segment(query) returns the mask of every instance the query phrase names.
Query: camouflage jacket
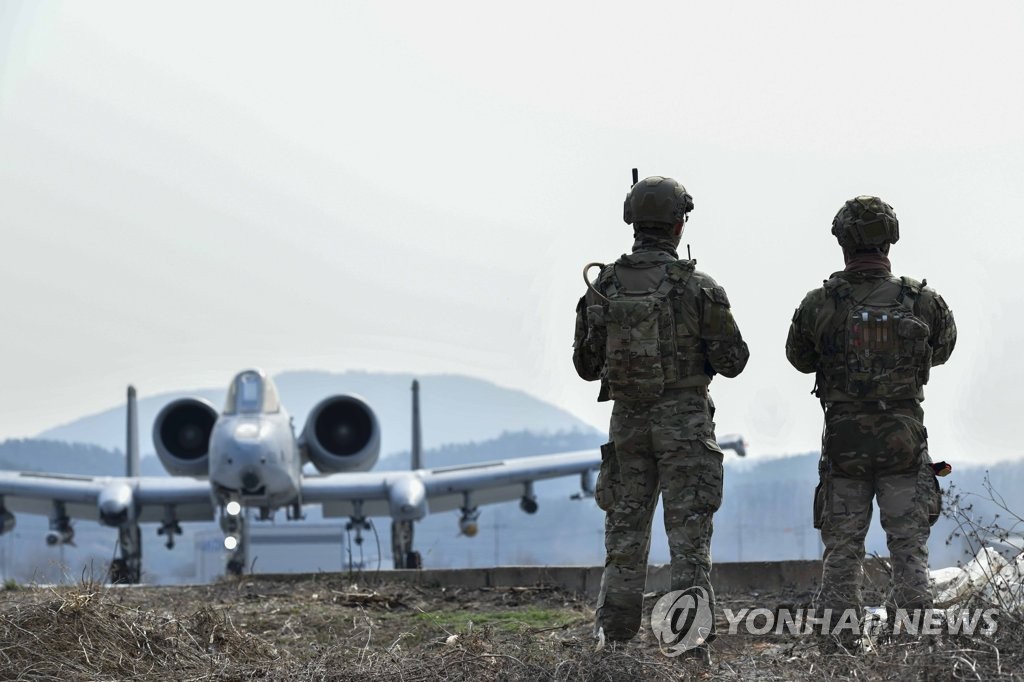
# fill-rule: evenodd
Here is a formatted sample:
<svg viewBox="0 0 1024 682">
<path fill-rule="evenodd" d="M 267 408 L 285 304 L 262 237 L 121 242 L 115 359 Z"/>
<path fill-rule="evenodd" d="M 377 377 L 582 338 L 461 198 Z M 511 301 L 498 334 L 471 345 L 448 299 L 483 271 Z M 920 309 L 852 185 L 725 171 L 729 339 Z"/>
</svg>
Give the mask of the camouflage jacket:
<svg viewBox="0 0 1024 682">
<path fill-rule="evenodd" d="M 842 401 L 859 399 L 831 385 L 825 373 L 836 351 L 829 348 L 829 336 L 835 326 L 838 307 L 834 290 L 844 288 L 851 292 L 851 297 L 860 300 L 868 297 L 872 291 L 888 282 L 894 285 L 910 286 L 917 293 L 913 298 L 913 314 L 927 324 L 928 330 L 924 340 L 929 348 L 927 365 L 936 366 L 945 363 L 953 351 L 956 342 L 957 332 L 952 312 L 943 299 L 934 289 L 909 278 L 897 278 L 884 269 L 861 272 L 841 271 L 833 274 L 825 285 L 809 292 L 793 315 L 786 345 L 787 358 L 796 369 L 804 373 L 816 373 L 815 394 L 824 401 Z M 923 385 L 927 380 L 927 370 L 931 367 L 922 367 L 923 378 L 916 390 L 916 400 L 923 400 Z"/>
<path fill-rule="evenodd" d="M 726 291 L 707 274 L 694 269 L 681 290 L 674 290 L 670 298 L 681 328 L 686 328 L 688 337 L 698 348 L 703 357 L 703 368 L 695 376 L 687 378 L 686 385 L 707 385 L 715 374 L 733 378 L 743 370 L 749 357 L 749 351 L 734 320 Z M 614 264 L 605 266 L 594 284 L 599 291 L 614 275 L 628 290 L 645 290 L 657 287 L 665 272 L 665 264 L 677 262 L 674 252 L 655 248 L 635 248 L 634 253 L 620 257 Z M 591 337 L 587 307 L 603 304 L 600 297 L 589 289 L 579 300 L 576 309 L 573 362 L 580 377 L 587 381 L 602 380 L 598 401 L 609 400 L 606 378 L 605 345 L 603 340 Z M 677 261 L 691 270 L 696 261 Z"/>
</svg>

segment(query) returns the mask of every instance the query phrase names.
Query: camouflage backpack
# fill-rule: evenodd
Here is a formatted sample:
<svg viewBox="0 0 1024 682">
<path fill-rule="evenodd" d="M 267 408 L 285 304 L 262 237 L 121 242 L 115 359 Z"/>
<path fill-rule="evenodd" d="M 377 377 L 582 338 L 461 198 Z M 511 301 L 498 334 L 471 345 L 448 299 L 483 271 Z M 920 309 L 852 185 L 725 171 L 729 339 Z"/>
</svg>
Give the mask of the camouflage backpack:
<svg viewBox="0 0 1024 682">
<path fill-rule="evenodd" d="M 591 337 L 604 345 L 604 376 L 611 399 L 650 400 L 658 398 L 667 386 L 675 385 L 685 377 L 677 358 L 680 349 L 676 339 L 677 328 L 676 311 L 670 300 L 673 291 L 680 289 L 693 273 L 693 261 L 673 261 L 663 265 L 663 275 L 658 286 L 641 292 L 624 289 L 615 273 L 616 265 L 604 266 L 593 289 L 605 302 L 588 307 L 588 319 Z"/>
<path fill-rule="evenodd" d="M 834 303 L 835 311 L 823 342 L 823 387 L 829 392 L 838 391 L 845 399 L 888 400 L 916 398 L 927 381 L 931 364 L 930 328 L 927 322 L 914 313 L 915 303 L 920 295 L 923 284 L 906 277 L 854 285 L 838 276 L 825 282 L 825 289 Z M 885 285 L 896 290 L 890 298 L 882 289 Z M 865 288 L 870 285 L 871 289 L 865 293 Z"/>
</svg>

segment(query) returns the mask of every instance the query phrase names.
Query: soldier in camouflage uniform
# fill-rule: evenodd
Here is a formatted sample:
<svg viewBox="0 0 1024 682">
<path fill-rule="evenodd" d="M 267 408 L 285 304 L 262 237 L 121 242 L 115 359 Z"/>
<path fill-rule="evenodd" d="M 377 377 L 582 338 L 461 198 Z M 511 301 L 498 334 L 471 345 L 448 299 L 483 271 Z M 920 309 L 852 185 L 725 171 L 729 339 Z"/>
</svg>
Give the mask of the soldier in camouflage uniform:
<svg viewBox="0 0 1024 682">
<path fill-rule="evenodd" d="M 834 218 L 832 230 L 842 248 L 847 267 L 806 296 L 793 316 L 786 347 L 788 360 L 802 373 L 816 372 L 815 394 L 822 403 L 825 423 L 814 508 L 814 526 L 820 529 L 824 547 L 822 584 L 816 601 L 819 611 L 832 608 L 834 626 L 841 610 L 852 608 L 860 616 L 863 545 L 872 513 L 872 497 L 876 497 L 891 557 L 892 581 L 886 604 L 892 617 L 895 609 L 931 609 L 933 601 L 928 579 L 928 536 L 942 502 L 929 457 L 921 403 L 931 367 L 946 362 L 955 346 L 956 329 L 951 311 L 939 294 L 923 282 L 892 275 L 888 258 L 889 246 L 899 239 L 898 221 L 891 207 L 876 196 L 860 196 L 847 202 Z"/>
<path fill-rule="evenodd" d="M 671 556 L 671 590 L 703 586 L 715 606 L 710 582 L 712 518 L 722 499 L 723 456 L 714 434 L 714 406 L 707 389 L 714 374 L 735 378 L 745 366 L 749 353 L 734 320 L 726 293 L 711 277 L 695 269 L 694 260 L 678 260 L 676 249 L 693 203 L 685 188 L 672 179 L 655 176 L 639 181 L 625 198 L 624 221 L 635 226 L 633 252 L 602 268 L 577 307 L 573 361 L 578 373 L 584 380 L 602 382 L 598 401 L 614 400 L 609 443 L 602 447 L 602 463 L 596 490 L 597 503 L 606 513 L 606 559 L 595 623 L 610 641 L 632 639 L 640 626 L 653 512 L 661 492 Z"/>
</svg>

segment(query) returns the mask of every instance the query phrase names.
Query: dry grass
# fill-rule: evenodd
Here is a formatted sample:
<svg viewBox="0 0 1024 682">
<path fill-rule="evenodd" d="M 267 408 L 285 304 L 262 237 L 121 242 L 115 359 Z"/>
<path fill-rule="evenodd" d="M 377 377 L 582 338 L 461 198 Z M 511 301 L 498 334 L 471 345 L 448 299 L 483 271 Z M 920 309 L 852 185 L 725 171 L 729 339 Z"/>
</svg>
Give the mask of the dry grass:
<svg viewBox="0 0 1024 682">
<path fill-rule="evenodd" d="M 79 679 L 167 679 L 169 671 L 185 672 L 190 679 L 246 678 L 265 675 L 282 656 L 268 641 L 236 629 L 227 608 L 214 608 L 205 604 L 190 604 L 185 608 L 162 616 L 145 604 L 127 605 L 117 599 L 116 591 L 97 584 L 84 584 L 73 587 L 17 591 L 18 598 L 5 600 L 0 618 L 0 666 L 6 679 L 60 680 Z"/>
<path fill-rule="evenodd" d="M 577 596 L 547 587 L 461 590 L 356 582 L 343 576 L 323 575 L 293 580 L 246 578 L 208 586 L 111 588 L 91 583 L 55 588 L 29 588 L 0 592 L 0 678 L 30 680 L 208 680 L 522 680 L 829 679 L 956 680 L 1024 679 L 1024 622 L 1004 616 L 996 637 L 941 638 L 887 645 L 872 653 L 822 655 L 812 637 L 723 635 L 715 643 L 714 663 L 707 669 L 691 659 L 667 659 L 644 632 L 629 644 L 610 645 L 597 652 L 591 637 L 592 605 Z M 766 596 L 721 595 L 726 605 L 766 605 Z M 806 595 L 777 595 L 776 603 L 800 602 Z"/>
</svg>

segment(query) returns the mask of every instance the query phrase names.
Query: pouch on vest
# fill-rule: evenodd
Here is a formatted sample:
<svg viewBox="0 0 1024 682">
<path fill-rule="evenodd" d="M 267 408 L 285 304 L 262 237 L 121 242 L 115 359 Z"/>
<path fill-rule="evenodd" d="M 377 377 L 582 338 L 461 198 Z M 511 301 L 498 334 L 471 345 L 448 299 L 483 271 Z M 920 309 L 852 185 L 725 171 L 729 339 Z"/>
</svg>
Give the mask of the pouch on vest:
<svg viewBox="0 0 1024 682">
<path fill-rule="evenodd" d="M 635 299 L 616 299 L 609 302 L 605 319 L 607 336 L 606 357 L 608 383 L 614 397 L 638 400 L 650 400 L 659 397 L 664 389 L 665 377 L 660 346 L 659 320 L 663 307 L 668 308 L 664 301 L 651 298 Z"/>
<path fill-rule="evenodd" d="M 677 387 L 684 381 L 702 374 L 706 358 L 700 351 L 698 338 L 689 336 L 689 327 L 697 327 L 696 323 L 688 324 L 685 311 L 677 311 L 670 296 L 687 282 L 693 271 L 693 261 L 677 261 L 664 264 L 660 285 L 646 290 L 626 290 L 615 275 L 615 266 L 606 266 L 593 289 L 605 303 L 588 306 L 589 336 L 596 344 L 603 341 L 604 362 L 603 387 L 607 385 L 609 398 L 648 401 L 656 399 L 662 395 L 666 387 Z"/>
<path fill-rule="evenodd" d="M 914 398 L 923 382 L 921 375 L 930 364 L 931 350 L 927 343 L 929 329 L 926 323 L 897 306 L 885 307 L 857 307 L 847 316 L 846 339 L 846 381 L 845 392 L 858 397 L 873 399 Z"/>
<path fill-rule="evenodd" d="M 848 305 L 840 335 L 843 353 L 838 357 L 831 386 L 851 396 L 862 399 L 879 400 L 915 398 L 928 379 L 932 352 L 929 342 L 930 326 L 914 314 L 912 301 L 908 301 L 908 293 L 918 294 L 912 287 L 903 286 L 900 297 L 888 305 L 868 304 L 863 303 Z"/>
</svg>

